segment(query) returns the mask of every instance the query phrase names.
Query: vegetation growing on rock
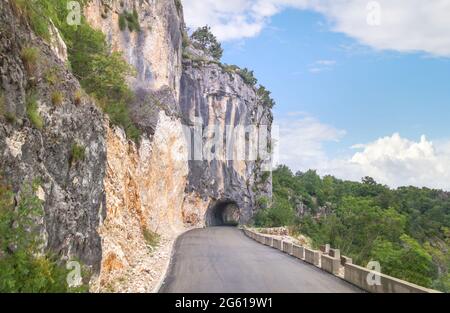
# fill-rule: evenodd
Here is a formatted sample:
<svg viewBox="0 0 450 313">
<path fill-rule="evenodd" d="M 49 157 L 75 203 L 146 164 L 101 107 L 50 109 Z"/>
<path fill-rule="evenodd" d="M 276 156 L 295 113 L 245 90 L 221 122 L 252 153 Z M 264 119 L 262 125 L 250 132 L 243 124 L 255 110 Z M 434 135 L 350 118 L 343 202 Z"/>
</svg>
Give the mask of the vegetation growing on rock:
<svg viewBox="0 0 450 313">
<path fill-rule="evenodd" d="M 21 192 L 17 205 L 15 206 L 14 195 L 10 187 L 0 177 L 0 284 L 0 292 L 4 293 L 19 292 L 35 293 L 76 292 L 87 291 L 87 287 L 70 288 L 67 284 L 66 279 L 69 272 L 61 263 L 47 251 L 42 252 L 42 242 L 36 221 L 40 219 L 43 213 L 41 200 L 34 195 L 38 187 L 37 182 L 27 187 Z"/>
<path fill-rule="evenodd" d="M 26 46 L 22 48 L 21 55 L 22 60 L 24 64 L 24 66 L 26 70 L 30 75 L 34 74 L 39 56 L 39 51 L 36 47 Z"/>
<path fill-rule="evenodd" d="M 204 51 L 208 54 L 212 56 L 216 60 L 220 60 L 223 54 L 223 50 L 220 43 L 211 31 L 211 29 L 209 26 L 205 26 L 199 28 L 191 34 L 191 41 L 194 46 L 195 47 Z"/>
<path fill-rule="evenodd" d="M 51 20 L 58 29 L 68 48 L 68 56 L 71 70 L 87 93 L 94 97 L 99 105 L 110 118 L 111 122 L 124 128 L 128 137 L 136 142 L 140 138 L 140 132 L 131 120 L 127 104 L 133 99 L 133 94 L 125 82 L 127 76 L 135 73 L 130 66 L 119 53 L 110 53 L 103 33 L 92 28 L 82 16 L 80 25 L 69 25 L 66 20 L 69 13 L 67 6 L 68 1 L 52 0 L 38 0 L 34 1 L 12 0 L 18 13 L 26 17 L 34 31 L 48 41 L 50 40 L 48 29 Z M 32 72 L 39 56 L 39 51 L 33 47 L 25 47 L 22 52 L 22 58 L 27 70 Z M 126 22 L 131 31 L 140 29 L 136 10 L 130 13 L 126 12 Z M 32 105 L 29 115 L 30 120 L 37 128 L 41 128 L 39 119 L 35 112 L 36 105 Z M 46 72 L 46 79 L 52 84 L 56 77 L 50 72 Z M 83 0 L 79 3 L 83 6 L 88 2 Z"/>
<path fill-rule="evenodd" d="M 62 104 L 64 99 L 63 96 L 63 94 L 59 91 L 54 91 L 51 96 L 51 100 L 53 105 L 58 106 Z"/>
<path fill-rule="evenodd" d="M 27 94 L 26 105 L 26 109 L 27 115 L 32 125 L 38 129 L 42 129 L 44 125 L 44 124 L 43 120 L 38 111 L 38 97 L 35 91 L 30 91 L 28 95 Z"/>
<path fill-rule="evenodd" d="M 119 27 L 121 31 L 122 31 L 126 30 L 127 26 L 130 32 L 134 31 L 139 32 L 141 29 L 139 21 L 139 17 L 137 12 L 135 8 L 132 13 L 125 10 L 124 12 L 119 15 Z"/>
<path fill-rule="evenodd" d="M 70 161 L 71 165 L 84 160 L 86 155 L 85 148 L 85 147 L 79 144 L 75 143 L 72 145 L 71 152 Z"/>
</svg>

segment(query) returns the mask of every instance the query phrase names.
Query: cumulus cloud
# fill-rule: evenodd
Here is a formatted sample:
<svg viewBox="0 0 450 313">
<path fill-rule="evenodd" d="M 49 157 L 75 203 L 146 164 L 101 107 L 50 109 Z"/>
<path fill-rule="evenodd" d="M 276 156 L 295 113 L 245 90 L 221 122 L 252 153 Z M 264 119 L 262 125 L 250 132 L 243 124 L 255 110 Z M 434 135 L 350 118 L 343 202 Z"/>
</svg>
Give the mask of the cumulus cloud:
<svg viewBox="0 0 450 313">
<path fill-rule="evenodd" d="M 443 141 L 433 142 L 423 136 L 417 141 L 404 138 L 398 133 L 363 144 L 356 144 L 349 148 L 344 156 L 331 156 L 325 149 L 327 143 L 341 140 L 347 132 L 322 123 L 316 119 L 306 115 L 294 120 L 281 120 L 279 124 L 285 126 L 280 126 L 280 135 L 278 141 L 280 155 L 278 159 L 280 164 L 286 164 L 294 170 L 304 171 L 310 169 L 317 169 L 321 175 L 331 174 L 340 178 L 358 181 L 365 176 L 371 176 L 379 182 L 394 187 L 413 185 L 413 186 L 435 188 L 450 190 L 450 141 Z"/>
<path fill-rule="evenodd" d="M 277 150 L 279 154 L 277 159 L 278 163 L 287 165 L 294 169 L 307 169 L 312 168 L 316 169 L 328 162 L 328 158 L 323 146 L 328 142 L 337 142 L 347 133 L 343 130 L 340 130 L 328 125 L 322 123 L 315 118 L 303 112 L 294 112 L 284 119 L 277 120 L 278 136 L 275 140 L 277 144 Z"/>
<path fill-rule="evenodd" d="M 419 141 L 412 141 L 401 137 L 397 132 L 391 136 L 382 138 L 368 144 L 363 145 L 359 145 L 360 152 L 355 153 L 348 162 L 351 167 L 359 168 L 359 173 L 363 172 L 367 175 L 375 178 L 381 182 L 396 187 L 404 185 L 423 186 L 450 190 L 450 150 L 445 146 L 448 144 L 438 145 L 429 140 L 423 135 Z"/>
<path fill-rule="evenodd" d="M 391 50 L 405 52 L 421 51 L 438 56 L 450 56 L 450 24 L 448 20 L 448 15 L 450 11 L 450 0 L 435 0 L 431 1 L 417 0 L 379 0 L 375 1 L 361 0 L 184 0 L 187 24 L 191 27 L 198 27 L 206 24 L 210 25 L 217 36 L 223 41 L 253 37 L 258 35 L 264 27 L 268 25 L 270 17 L 275 15 L 286 9 L 291 8 L 319 12 L 329 20 L 330 30 L 346 34 L 361 43 L 378 50 Z"/>
</svg>

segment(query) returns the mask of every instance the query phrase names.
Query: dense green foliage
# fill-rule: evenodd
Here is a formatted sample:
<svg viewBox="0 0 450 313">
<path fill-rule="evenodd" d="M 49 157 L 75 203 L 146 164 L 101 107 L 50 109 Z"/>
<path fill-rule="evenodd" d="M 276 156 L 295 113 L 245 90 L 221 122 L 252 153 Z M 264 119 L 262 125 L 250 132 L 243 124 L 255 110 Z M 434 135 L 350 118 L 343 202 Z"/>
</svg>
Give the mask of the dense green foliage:
<svg viewBox="0 0 450 313">
<path fill-rule="evenodd" d="M 223 54 L 223 50 L 220 43 L 211 31 L 210 26 L 205 26 L 197 29 L 191 36 L 191 42 L 195 47 L 203 50 L 212 56 L 214 59 L 219 60 L 221 59 Z"/>
<path fill-rule="evenodd" d="M 2 181 L 0 181 L 0 292 L 30 292 L 34 293 L 49 292 L 73 292 L 86 291 L 86 286 L 73 289 L 69 288 L 66 281 L 68 273 L 64 266 L 60 265 L 49 253 L 42 253 L 40 235 L 35 223 L 43 214 L 41 201 L 34 194 L 38 186 L 37 182 L 21 192 L 19 202 L 15 205 L 13 194 L 9 187 Z"/>
<path fill-rule="evenodd" d="M 246 68 L 242 69 L 239 69 L 237 72 L 242 78 L 247 85 L 254 86 L 256 85 L 258 81 L 257 80 L 254 75 L 254 71 L 250 70 L 249 70 Z"/>
<path fill-rule="evenodd" d="M 258 97 L 261 101 L 264 107 L 267 107 L 272 109 L 275 105 L 275 101 L 271 98 L 271 92 L 264 87 L 261 84 L 257 90 L 257 95 Z"/>
<path fill-rule="evenodd" d="M 293 174 L 288 167 L 280 166 L 273 174 L 274 199 L 272 205 L 260 205 L 261 209 L 255 217 L 255 225 L 260 226 L 292 226 L 296 231 L 311 237 L 315 246 L 329 243 L 354 259 L 356 263 L 364 265 L 373 259 L 380 262 L 384 273 L 421 285 L 450 292 L 449 270 L 450 266 L 450 194 L 443 191 L 412 187 L 404 187 L 394 190 L 378 183 L 370 177 L 364 177 L 361 183 L 340 180 L 330 176 L 321 177 L 314 171 Z M 301 207 L 307 208 L 305 215 L 299 213 Z"/>
<path fill-rule="evenodd" d="M 92 29 L 82 16 L 80 25 L 69 25 L 66 20 L 69 13 L 67 6 L 68 0 L 38 0 L 34 1 L 14 0 L 15 5 L 28 19 L 34 31 L 45 39 L 49 39 L 48 27 L 51 20 L 60 32 L 68 48 L 70 67 L 73 73 L 79 80 L 85 91 L 95 98 L 100 106 L 109 116 L 112 123 L 123 127 L 129 138 L 138 141 L 140 133 L 131 120 L 127 104 L 133 100 L 133 94 L 126 84 L 126 77 L 135 73 L 119 53 L 110 53 L 103 32 Z M 125 15 L 127 25 L 136 31 L 140 29 L 136 12 L 131 13 Z M 33 60 L 35 55 L 33 50 L 23 52 L 22 58 Z M 84 0 L 79 3 L 83 5 L 88 1 Z"/>
<path fill-rule="evenodd" d="M 139 32 L 141 29 L 138 14 L 136 10 L 133 10 L 133 12 L 129 12 L 125 11 L 119 15 L 119 27 L 121 31 L 123 31 L 128 27 L 129 31 L 132 32 L 134 31 Z"/>
</svg>

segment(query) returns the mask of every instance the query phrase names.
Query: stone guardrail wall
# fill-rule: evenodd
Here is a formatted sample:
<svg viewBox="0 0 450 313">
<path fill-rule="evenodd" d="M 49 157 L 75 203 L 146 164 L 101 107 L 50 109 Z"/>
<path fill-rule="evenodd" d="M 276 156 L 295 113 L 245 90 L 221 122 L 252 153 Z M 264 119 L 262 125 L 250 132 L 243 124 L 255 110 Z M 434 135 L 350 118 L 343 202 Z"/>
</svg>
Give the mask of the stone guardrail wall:
<svg viewBox="0 0 450 313">
<path fill-rule="evenodd" d="M 325 271 L 338 277 L 366 291 L 373 293 L 439 293 L 438 291 L 432 290 L 380 273 L 377 273 L 363 267 L 352 264 L 352 259 L 345 256 L 341 256 L 339 249 L 331 249 L 328 245 L 322 246 L 320 250 L 314 250 L 272 237 L 268 235 L 263 235 L 244 228 L 244 234 L 262 244 L 272 247 L 308 263 L 318 267 Z M 381 284 L 377 285 L 369 285 L 368 281 L 368 277 L 373 277 L 374 274 L 379 275 Z"/>
<path fill-rule="evenodd" d="M 380 275 L 381 281 L 381 285 L 369 285 L 367 282 L 367 276 L 375 274 L 373 272 L 366 268 L 361 267 L 353 264 L 346 264 L 344 272 L 344 279 L 349 282 L 359 287 L 364 290 L 368 291 L 372 293 L 438 293 L 438 291 L 433 290 L 422 287 L 399 279 L 380 273 L 375 273 L 379 275 Z"/>
<path fill-rule="evenodd" d="M 282 240 L 277 239 L 273 239 L 273 243 L 272 247 L 274 248 L 282 251 L 283 250 L 282 247 Z"/>
</svg>

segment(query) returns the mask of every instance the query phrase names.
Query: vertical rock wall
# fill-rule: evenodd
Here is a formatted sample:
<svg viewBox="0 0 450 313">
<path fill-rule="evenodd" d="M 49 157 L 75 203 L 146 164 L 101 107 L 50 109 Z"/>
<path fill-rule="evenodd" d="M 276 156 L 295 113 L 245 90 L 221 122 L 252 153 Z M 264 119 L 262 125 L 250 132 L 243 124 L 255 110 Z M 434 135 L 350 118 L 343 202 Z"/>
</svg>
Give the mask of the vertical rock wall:
<svg viewBox="0 0 450 313">
<path fill-rule="evenodd" d="M 103 32 L 113 51 L 121 51 L 128 62 L 136 68 L 137 72 L 136 78 L 131 79 L 131 84 L 136 88 L 157 90 L 167 86 L 178 96 L 181 73 L 181 50 L 182 40 L 181 31 L 183 24 L 182 11 L 176 7 L 174 0 L 91 0 L 84 11 L 87 21 L 95 28 Z M 128 28 L 121 30 L 119 26 L 119 19 L 121 14 L 134 12 L 134 10 L 138 13 L 139 19 L 140 31 L 130 32 Z"/>
<path fill-rule="evenodd" d="M 80 84 L 66 67 L 64 61 L 64 45 L 60 44 L 62 54 L 57 56 L 52 47 L 35 35 L 9 1 L 0 1 L 0 92 L 2 101 L 0 119 L 0 175 L 13 186 L 17 201 L 21 190 L 33 182 L 37 182 L 39 186 L 37 194 L 44 204 L 44 213 L 40 222 L 44 243 L 57 255 L 66 260 L 72 258 L 78 259 L 96 271 L 100 269 L 101 253 L 101 243 L 97 228 L 104 216 L 105 196 L 103 185 L 106 161 L 106 130 L 104 126 L 104 116 L 87 96 L 77 99 L 76 95 L 80 90 Z M 27 102 L 36 101 L 36 111 L 42 119 L 42 127 L 31 121 L 27 114 Z M 33 64 L 28 63 L 21 56 L 24 49 L 33 49 L 38 54 Z M 75 161 L 72 157 L 74 144 L 84 150 L 84 158 Z M 62 103 L 53 104 L 52 96 L 56 91 L 61 95 Z M 60 37 L 54 28 L 52 44 L 57 44 Z M 46 78 L 50 70 L 56 80 L 50 81 Z"/>
<path fill-rule="evenodd" d="M 235 146 L 227 152 L 225 146 L 220 155 L 216 155 L 208 159 L 207 154 L 214 151 L 218 147 L 209 147 L 208 142 L 215 136 L 220 135 L 225 139 L 227 135 L 227 126 L 235 130 L 239 126 L 253 126 L 257 129 L 266 127 L 270 134 L 272 119 L 272 114 L 270 108 L 265 108 L 259 100 L 255 88 L 245 83 L 239 74 L 227 72 L 219 65 L 213 62 L 196 62 L 185 59 L 181 85 L 180 107 L 184 117 L 192 124 L 201 123 L 199 127 L 204 129 L 202 136 L 203 160 L 190 160 L 189 165 L 189 178 L 185 210 L 192 211 L 196 206 L 200 218 L 204 218 L 201 214 L 206 214 L 208 209 L 213 207 L 216 201 L 234 201 L 240 209 L 240 223 L 247 223 L 253 215 L 257 197 L 261 195 L 270 195 L 271 185 L 270 175 L 263 179 L 264 173 L 262 166 L 263 160 L 252 158 L 247 154 L 243 157 L 239 156 L 239 145 L 248 143 L 250 134 L 239 136 Z M 257 136 L 252 138 L 257 142 L 262 139 Z"/>
<path fill-rule="evenodd" d="M 235 160 L 189 161 L 190 140 L 186 135 L 186 127 L 191 127 L 200 119 L 207 125 L 218 125 L 222 134 L 228 125 L 272 124 L 270 110 L 260 105 L 254 88 L 245 84 L 239 75 L 224 72 L 219 64 L 208 62 L 196 66 L 187 60 L 182 64 L 182 38 L 183 24 L 182 9 L 172 0 L 90 0 L 85 8 L 85 17 L 90 24 L 104 33 L 113 51 L 121 51 L 128 62 L 136 68 L 137 76 L 129 78 L 129 84 L 137 96 L 129 105 L 132 119 L 143 133 L 138 145 L 129 141 L 120 128 L 111 128 L 107 119 L 88 96 L 79 97 L 81 90 L 79 83 L 66 67 L 67 49 L 57 29 L 52 26 L 50 44 L 35 36 L 24 20 L 14 15 L 9 0 L 0 2 L 0 163 L 2 175 L 10 181 L 19 196 L 21 187 L 37 179 L 41 182 L 36 194 L 44 201 L 45 213 L 41 221 L 42 233 L 48 247 L 64 259 L 76 258 L 93 268 L 98 277 L 92 287 L 94 291 L 149 291 L 164 271 L 164 263 L 170 258 L 170 247 L 175 237 L 188 228 L 205 226 L 209 208 L 222 201 L 238 205 L 241 223 L 245 223 L 251 218 L 257 195 L 269 190 L 270 180 L 262 181 L 261 161 Z M 43 121 L 43 127 L 35 127 L 27 117 L 26 103 L 32 93 L 36 94 L 37 110 Z M 119 16 L 135 12 L 138 16 L 140 31 L 119 28 Z M 30 45 L 40 50 L 37 65 L 31 68 L 20 57 L 23 49 Z M 85 158 L 74 162 L 72 152 L 74 145 L 83 147 Z M 154 232 L 160 236 L 160 244 L 156 250 L 149 242 L 148 234 Z M 52 94 L 60 91 L 63 101 L 58 105 L 52 104 Z M 53 83 L 45 79 L 50 69 L 57 78 Z M 205 143 L 213 134 L 206 132 L 200 141 Z"/>
</svg>

